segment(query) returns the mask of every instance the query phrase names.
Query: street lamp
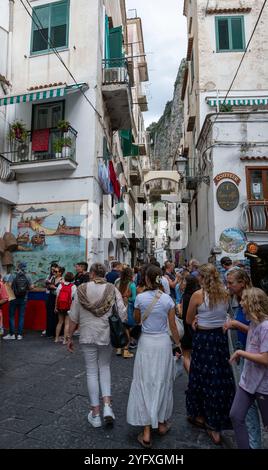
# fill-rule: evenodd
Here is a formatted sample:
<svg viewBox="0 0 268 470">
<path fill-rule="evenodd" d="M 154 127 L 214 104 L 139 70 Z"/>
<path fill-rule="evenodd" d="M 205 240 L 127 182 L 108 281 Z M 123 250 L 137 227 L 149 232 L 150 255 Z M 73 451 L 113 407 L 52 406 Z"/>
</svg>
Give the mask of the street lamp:
<svg viewBox="0 0 268 470">
<path fill-rule="evenodd" d="M 176 156 L 175 163 L 176 167 L 179 174 L 181 175 L 182 179 L 183 179 L 186 174 L 186 167 L 188 160 L 187 158 L 181 155 L 177 157 Z"/>
</svg>

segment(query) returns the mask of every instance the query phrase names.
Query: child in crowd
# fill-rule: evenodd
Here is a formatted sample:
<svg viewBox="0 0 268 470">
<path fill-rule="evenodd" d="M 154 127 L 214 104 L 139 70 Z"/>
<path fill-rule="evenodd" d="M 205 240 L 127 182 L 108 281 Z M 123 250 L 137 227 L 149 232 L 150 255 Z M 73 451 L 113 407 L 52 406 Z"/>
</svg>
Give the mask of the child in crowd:
<svg viewBox="0 0 268 470">
<path fill-rule="evenodd" d="M 250 288 L 243 292 L 241 303 L 244 311 L 251 322 L 250 324 L 247 338 L 246 351 L 239 349 L 231 357 L 230 362 L 237 361 L 241 358 L 245 359 L 243 370 L 231 410 L 230 415 L 233 425 L 237 442 L 238 448 L 245 449 L 250 449 L 248 432 L 245 420 L 248 411 L 255 399 L 257 400 L 265 428 L 268 426 L 268 300 L 267 296 L 261 289 L 255 288 Z"/>
</svg>

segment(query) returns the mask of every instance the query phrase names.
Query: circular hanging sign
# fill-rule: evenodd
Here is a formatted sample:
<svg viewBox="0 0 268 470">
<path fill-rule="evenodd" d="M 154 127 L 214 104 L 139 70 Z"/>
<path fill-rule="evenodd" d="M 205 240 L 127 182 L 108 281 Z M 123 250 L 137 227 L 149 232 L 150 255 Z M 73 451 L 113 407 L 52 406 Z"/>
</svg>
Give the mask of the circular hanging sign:
<svg viewBox="0 0 268 470">
<path fill-rule="evenodd" d="M 221 248 L 227 253 L 231 253 L 235 254 L 240 253 L 240 252 L 245 250 L 246 244 L 246 239 L 245 235 L 241 230 L 234 228 L 231 228 L 224 230 L 221 235 L 219 241 Z"/>
<path fill-rule="evenodd" d="M 221 183 L 217 190 L 216 196 L 218 204 L 219 204 L 220 208 L 226 211 L 230 211 L 235 210 L 239 203 L 239 191 L 236 185 L 232 182 L 226 182 L 228 181 Z"/>
</svg>

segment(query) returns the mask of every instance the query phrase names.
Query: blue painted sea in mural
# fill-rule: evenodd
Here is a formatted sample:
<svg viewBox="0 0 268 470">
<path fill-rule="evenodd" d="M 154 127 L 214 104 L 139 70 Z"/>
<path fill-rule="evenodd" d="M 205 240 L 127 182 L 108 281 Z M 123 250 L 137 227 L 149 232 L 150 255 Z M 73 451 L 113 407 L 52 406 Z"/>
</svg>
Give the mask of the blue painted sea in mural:
<svg viewBox="0 0 268 470">
<path fill-rule="evenodd" d="M 83 201 L 75 201 L 73 202 L 19 205 L 13 208 L 11 219 L 11 232 L 16 236 L 18 244 L 18 249 L 14 254 L 14 262 L 23 261 L 27 263 L 27 271 L 31 275 L 36 286 L 44 287 L 44 282 L 49 270 L 50 262 L 56 261 L 68 271 L 75 272 L 74 266 L 77 262 L 86 260 L 86 241 L 83 235 L 82 228 L 84 224 L 86 211 L 86 203 Z"/>
</svg>

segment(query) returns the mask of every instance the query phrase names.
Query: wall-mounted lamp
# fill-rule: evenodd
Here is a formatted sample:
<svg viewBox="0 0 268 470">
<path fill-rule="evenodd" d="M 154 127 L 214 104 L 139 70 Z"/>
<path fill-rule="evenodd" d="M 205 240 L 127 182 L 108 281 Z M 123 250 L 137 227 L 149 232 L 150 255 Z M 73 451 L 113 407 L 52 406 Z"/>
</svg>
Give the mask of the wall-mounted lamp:
<svg viewBox="0 0 268 470">
<path fill-rule="evenodd" d="M 178 172 L 181 176 L 183 179 L 186 174 L 186 167 L 188 160 L 187 158 L 181 155 L 177 157 L 176 156 L 175 164 Z"/>
</svg>

